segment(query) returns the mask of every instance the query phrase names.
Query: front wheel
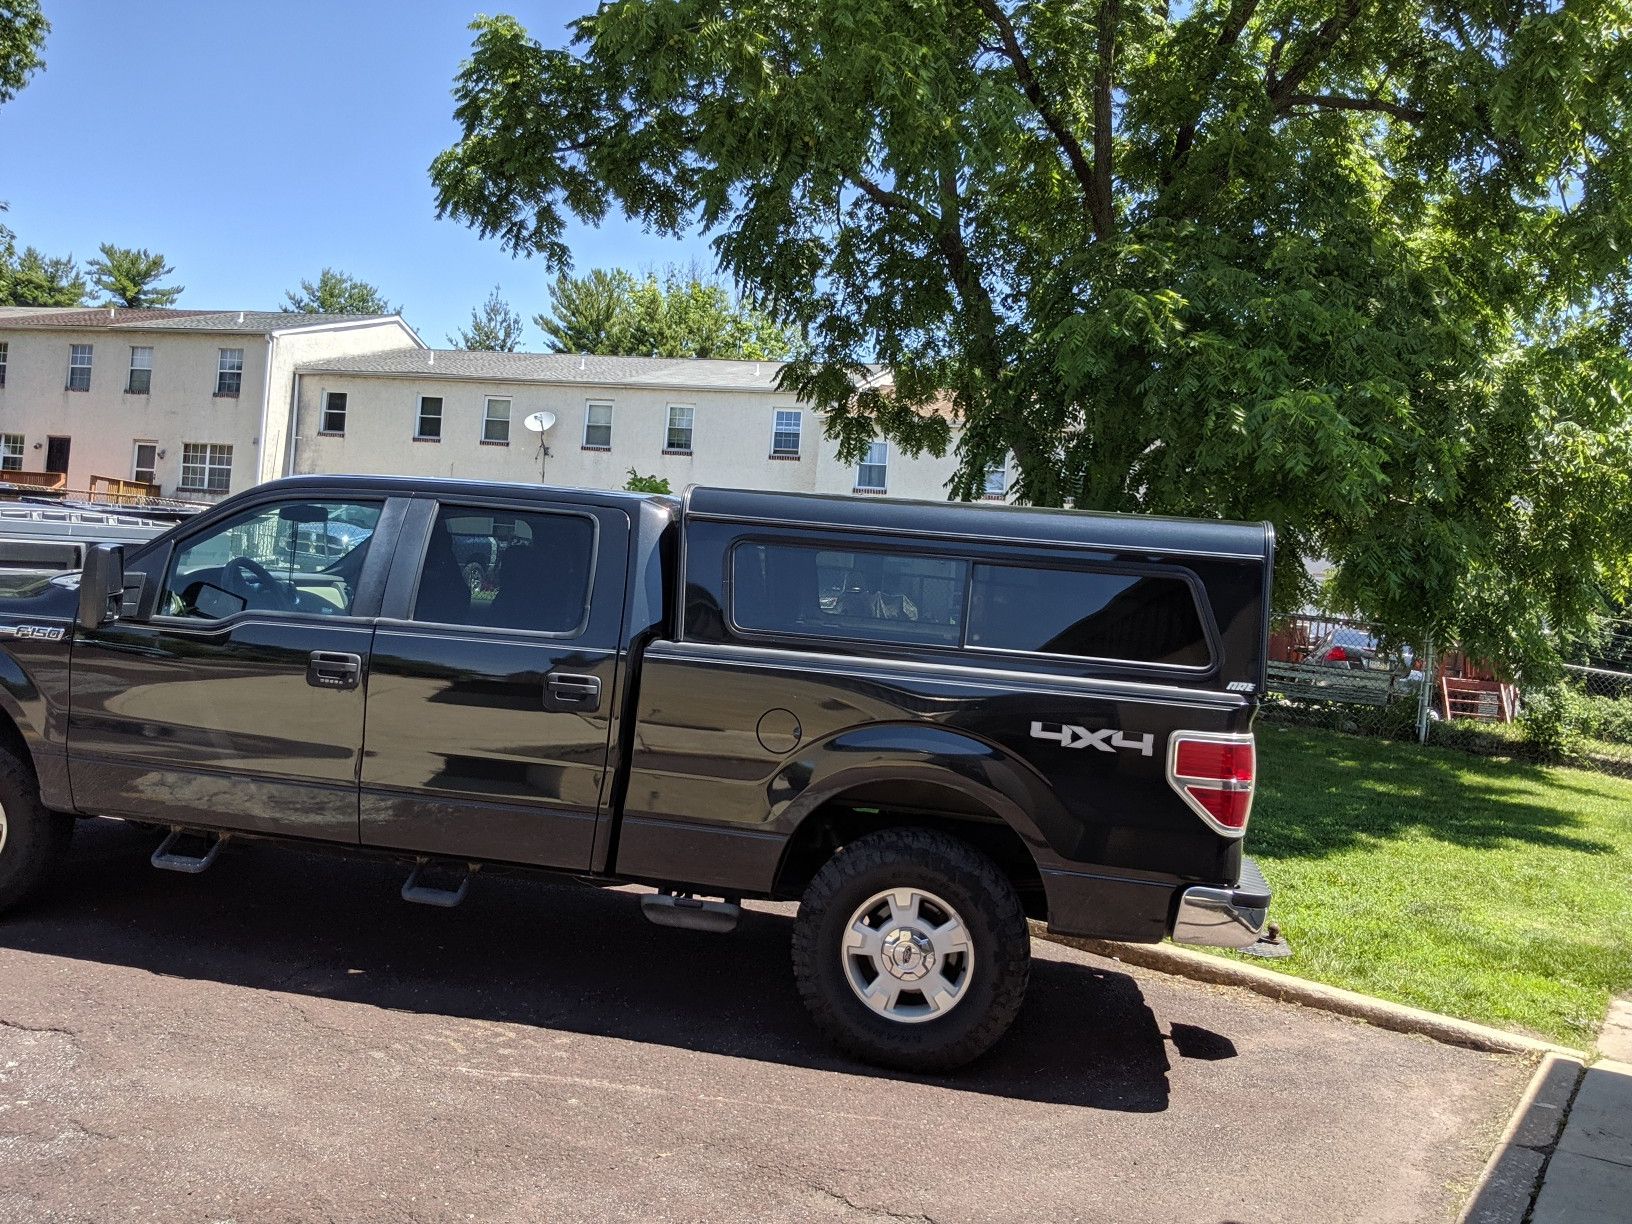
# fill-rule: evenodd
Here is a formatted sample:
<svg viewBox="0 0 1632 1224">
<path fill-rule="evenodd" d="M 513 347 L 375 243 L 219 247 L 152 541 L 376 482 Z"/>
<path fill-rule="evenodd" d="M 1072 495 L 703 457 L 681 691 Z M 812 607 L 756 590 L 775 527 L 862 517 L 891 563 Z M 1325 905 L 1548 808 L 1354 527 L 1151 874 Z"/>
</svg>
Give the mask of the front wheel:
<svg viewBox="0 0 1632 1224">
<path fill-rule="evenodd" d="M 818 873 L 803 897 L 793 937 L 793 963 L 799 992 L 819 1027 L 840 1047 L 863 1060 L 898 1069 L 922 1072 L 951 1070 L 980 1056 L 1007 1030 L 1022 1004 L 1029 974 L 1029 936 L 1018 894 L 992 861 L 952 836 L 925 829 L 894 829 L 871 834 L 843 847 Z"/>
<path fill-rule="evenodd" d="M 49 811 L 41 801 L 37 781 L 27 764 L 0 748 L 0 914 L 25 901 L 37 889 L 66 850 L 73 831 L 74 818 Z"/>
</svg>

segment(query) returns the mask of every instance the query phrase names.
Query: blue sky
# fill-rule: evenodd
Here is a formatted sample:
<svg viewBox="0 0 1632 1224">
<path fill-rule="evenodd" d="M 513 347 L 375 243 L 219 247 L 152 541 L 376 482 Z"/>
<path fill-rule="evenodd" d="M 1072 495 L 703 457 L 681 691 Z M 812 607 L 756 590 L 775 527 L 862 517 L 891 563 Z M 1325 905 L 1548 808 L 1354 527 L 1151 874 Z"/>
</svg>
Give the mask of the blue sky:
<svg viewBox="0 0 1632 1224">
<path fill-rule="evenodd" d="M 280 0 L 273 4 L 215 1 L 44 0 L 52 30 L 45 49 L 46 67 L 0 114 L 0 197 L 11 205 L 3 220 L 24 244 L 86 260 L 102 241 L 163 251 L 186 290 L 177 305 L 203 309 L 277 309 L 284 293 L 328 264 L 377 284 L 431 345 L 441 346 L 497 282 L 525 319 L 545 307 L 548 276 L 539 262 L 512 258 L 456 221 L 437 221 L 426 167 L 454 136 L 450 90 L 459 62 L 470 50 L 469 20 L 480 8 L 450 0 Z M 599 229 L 576 227 L 569 236 L 577 269 L 713 260 L 703 239 L 663 240 L 615 217 Z M 582 3 L 527 3 L 486 9 L 513 12 L 541 42 L 564 44 L 566 22 L 592 6 Z M 529 320 L 524 348 L 543 348 L 543 339 Z"/>
</svg>

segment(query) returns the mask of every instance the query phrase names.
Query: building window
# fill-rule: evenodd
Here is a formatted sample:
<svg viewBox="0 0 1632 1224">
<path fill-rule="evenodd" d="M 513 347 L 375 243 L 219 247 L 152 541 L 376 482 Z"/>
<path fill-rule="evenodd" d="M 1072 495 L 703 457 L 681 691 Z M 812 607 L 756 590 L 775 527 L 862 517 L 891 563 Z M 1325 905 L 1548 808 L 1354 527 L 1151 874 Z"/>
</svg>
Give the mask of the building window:
<svg viewBox="0 0 1632 1224">
<path fill-rule="evenodd" d="M 18 434 L 0 435 L 0 470 L 13 471 L 22 469 L 25 444 L 25 436 Z"/>
<path fill-rule="evenodd" d="M 5 387 L 9 353 L 9 342 L 0 342 L 0 388 Z"/>
<path fill-rule="evenodd" d="M 137 482 L 151 485 L 156 483 L 157 442 L 137 440 L 134 444 L 132 471 L 132 479 Z"/>
<path fill-rule="evenodd" d="M 870 444 L 867 452 L 857 471 L 856 487 L 857 491 L 885 492 L 887 485 L 888 443 L 883 441 L 875 441 Z"/>
<path fill-rule="evenodd" d="M 148 395 L 151 391 L 153 348 L 133 346 L 130 351 L 130 365 L 126 391 L 132 394 Z"/>
<path fill-rule="evenodd" d="M 989 499 L 1005 499 L 1007 492 L 1006 462 L 990 466 L 986 469 L 984 485 L 984 496 Z"/>
<path fill-rule="evenodd" d="M 70 346 L 70 360 L 68 372 L 67 390 L 77 392 L 88 392 L 90 388 L 92 364 L 93 346 L 88 344 L 84 345 L 75 344 Z"/>
<path fill-rule="evenodd" d="M 490 397 L 486 399 L 481 442 L 487 444 L 508 445 L 510 434 L 511 399 Z"/>
<path fill-rule="evenodd" d="M 320 433 L 344 435 L 346 425 L 347 405 L 347 393 L 328 392 L 325 396 Z"/>
<path fill-rule="evenodd" d="M 215 396 L 236 397 L 240 395 L 244 362 L 244 350 L 240 348 L 224 348 L 219 350 L 217 379 Z"/>
<path fill-rule="evenodd" d="M 669 405 L 668 412 L 664 451 L 689 454 L 693 451 L 694 407 L 687 405 Z"/>
<path fill-rule="evenodd" d="M 416 440 L 440 441 L 442 436 L 442 424 L 443 402 L 442 397 L 420 396 L 414 436 Z"/>
<path fill-rule="evenodd" d="M 230 490 L 233 446 L 225 444 L 184 443 L 181 470 L 181 489 L 214 493 L 226 493 Z"/>
<path fill-rule="evenodd" d="M 586 421 L 582 446 L 587 449 L 610 450 L 612 442 L 612 419 L 613 405 L 609 402 L 588 402 L 586 410 Z"/>
<path fill-rule="evenodd" d="M 801 411 L 779 409 L 774 412 L 773 434 L 771 452 L 773 456 L 797 456 L 800 452 L 802 417 Z"/>
</svg>

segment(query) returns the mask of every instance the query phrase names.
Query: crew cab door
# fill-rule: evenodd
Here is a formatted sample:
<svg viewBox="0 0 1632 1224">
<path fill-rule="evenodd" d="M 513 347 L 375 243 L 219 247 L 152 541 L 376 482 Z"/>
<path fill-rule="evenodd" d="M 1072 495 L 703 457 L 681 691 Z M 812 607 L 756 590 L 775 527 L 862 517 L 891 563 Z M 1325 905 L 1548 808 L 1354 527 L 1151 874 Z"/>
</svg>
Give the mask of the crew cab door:
<svg viewBox="0 0 1632 1224">
<path fill-rule="evenodd" d="M 372 626 L 388 567 L 393 529 L 407 502 L 282 494 L 206 520 L 135 556 L 126 573 L 142 573 L 145 590 L 137 613 L 75 638 L 68 737 L 70 782 L 78 811 L 356 843 L 359 762 Z"/>
<path fill-rule="evenodd" d="M 607 779 L 609 743 L 614 721 L 630 522 L 621 510 L 564 501 L 438 501 L 428 498 L 414 502 L 397 551 L 374 644 L 362 778 L 361 825 L 364 845 L 588 870 Z"/>
</svg>

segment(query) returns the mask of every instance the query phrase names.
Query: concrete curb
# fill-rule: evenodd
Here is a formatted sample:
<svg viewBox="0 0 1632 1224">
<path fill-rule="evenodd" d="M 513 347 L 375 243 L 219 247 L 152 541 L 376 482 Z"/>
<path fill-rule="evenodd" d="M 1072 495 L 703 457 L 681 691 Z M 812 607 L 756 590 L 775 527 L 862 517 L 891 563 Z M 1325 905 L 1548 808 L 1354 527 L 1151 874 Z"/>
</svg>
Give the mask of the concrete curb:
<svg viewBox="0 0 1632 1224">
<path fill-rule="evenodd" d="M 1380 1028 L 1426 1036 L 1443 1043 L 1486 1052 L 1525 1054 L 1552 1054 L 1581 1059 L 1582 1052 L 1548 1042 L 1309 981 L 1170 944 L 1126 944 L 1049 933 L 1041 923 L 1033 921 L 1030 927 L 1034 936 L 1103 957 L 1208 983 L 1242 987 L 1270 998 L 1358 1019 Z"/>
<path fill-rule="evenodd" d="M 1581 1060 L 1564 1054 L 1545 1054 L 1458 1219 L 1458 1224 L 1522 1224 L 1537 1195 L 1546 1165 L 1558 1140 L 1568 1109 L 1584 1074 Z"/>
</svg>

